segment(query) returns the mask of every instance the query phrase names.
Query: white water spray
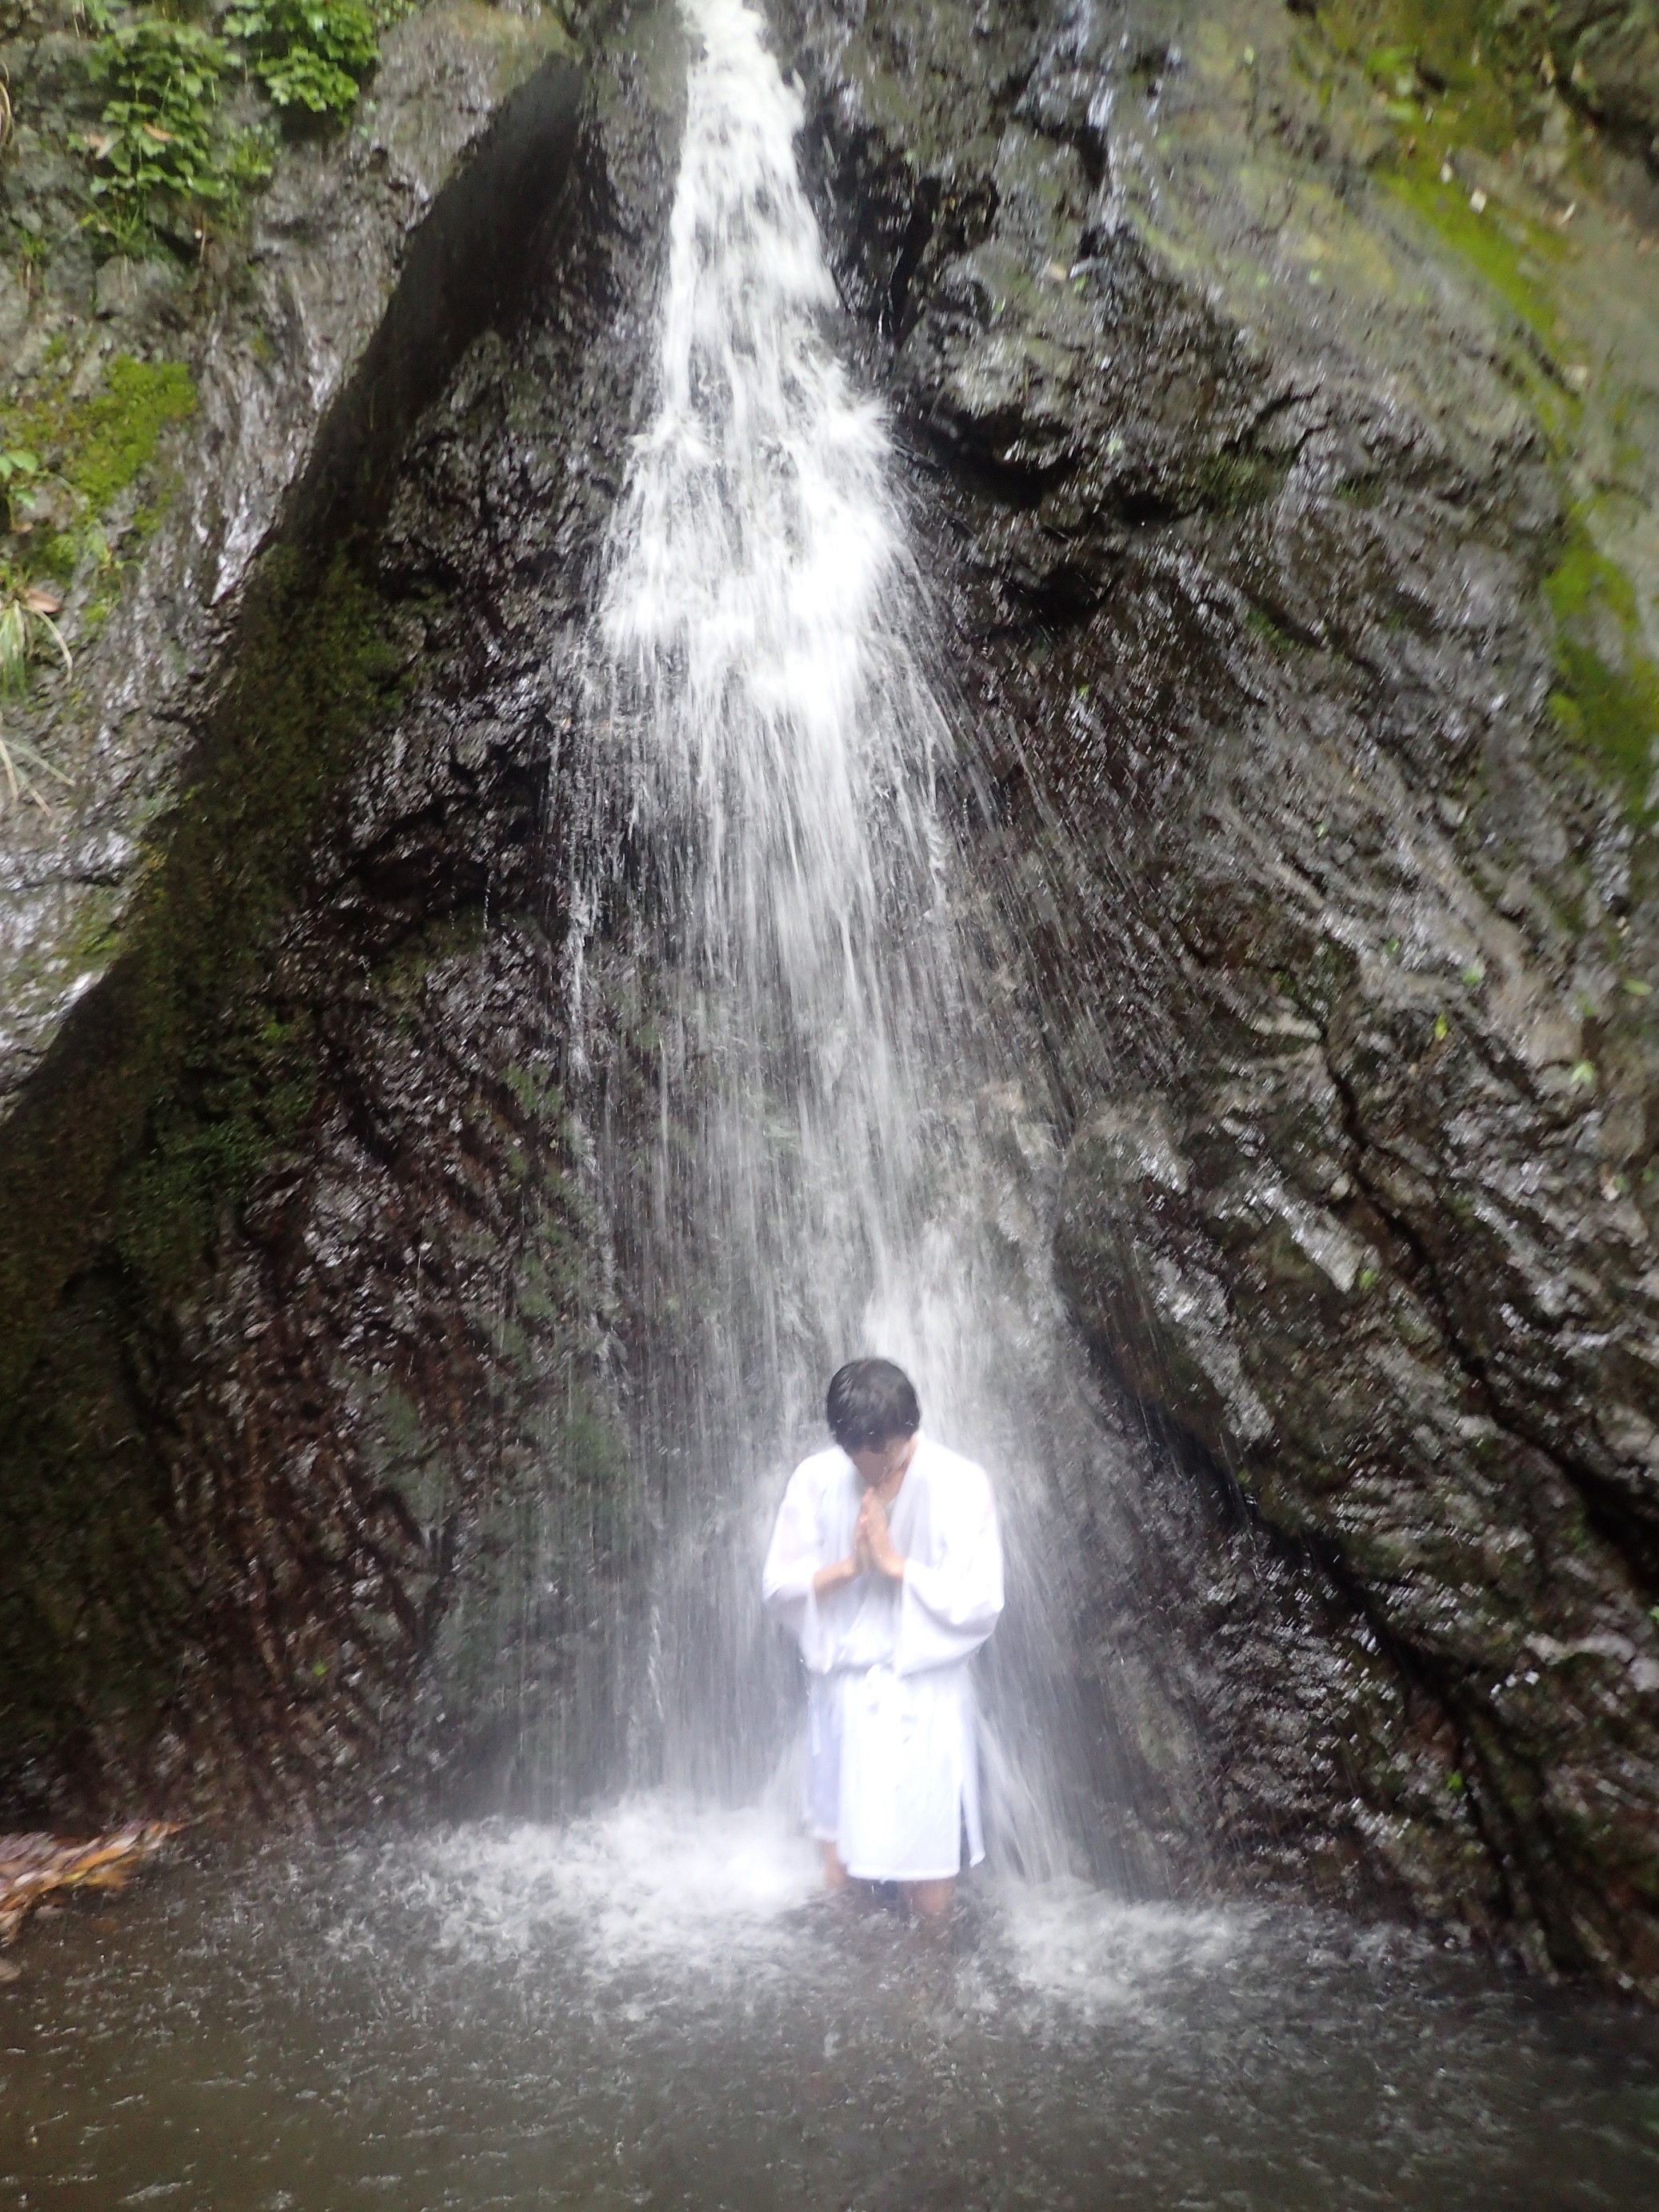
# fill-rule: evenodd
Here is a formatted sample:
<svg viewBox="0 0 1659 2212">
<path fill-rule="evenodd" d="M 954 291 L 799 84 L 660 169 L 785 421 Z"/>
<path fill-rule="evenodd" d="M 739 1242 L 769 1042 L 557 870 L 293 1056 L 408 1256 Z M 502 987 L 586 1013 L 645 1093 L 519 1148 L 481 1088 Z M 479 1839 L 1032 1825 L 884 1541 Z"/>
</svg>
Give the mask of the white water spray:
<svg viewBox="0 0 1659 2212">
<path fill-rule="evenodd" d="M 744 0 L 683 0 L 695 45 L 650 426 L 639 441 L 614 524 L 592 651 L 591 696 L 607 833 L 596 836 L 575 910 L 635 917 L 634 975 L 651 977 L 660 1139 L 647 1192 L 619 1143 L 606 1199 L 650 1315 L 638 1429 L 667 1527 L 651 1672 L 653 1752 L 641 1775 L 727 1799 L 752 1791 L 775 1760 L 793 1693 L 789 1661 L 759 1609 L 756 1577 L 767 1527 L 793 1458 L 821 1443 L 823 1381 L 839 1362 L 868 1350 L 899 1359 L 916 1379 L 929 1428 L 991 1468 L 1010 1538 L 1012 1607 L 996 1643 L 1003 1743 L 992 1720 L 992 1798 L 1028 1868 L 1056 1870 L 1067 1670 L 1066 1573 L 1052 1501 L 1095 1449 L 1073 1348 L 1048 1275 L 1039 1162 L 1047 1101 L 1021 1103 L 1022 1041 L 995 1034 L 960 925 L 969 888 L 947 814 L 951 735 L 912 649 L 925 614 L 890 487 L 890 449 L 879 409 L 854 394 L 824 337 L 836 297 L 793 161 L 800 112 Z"/>
</svg>

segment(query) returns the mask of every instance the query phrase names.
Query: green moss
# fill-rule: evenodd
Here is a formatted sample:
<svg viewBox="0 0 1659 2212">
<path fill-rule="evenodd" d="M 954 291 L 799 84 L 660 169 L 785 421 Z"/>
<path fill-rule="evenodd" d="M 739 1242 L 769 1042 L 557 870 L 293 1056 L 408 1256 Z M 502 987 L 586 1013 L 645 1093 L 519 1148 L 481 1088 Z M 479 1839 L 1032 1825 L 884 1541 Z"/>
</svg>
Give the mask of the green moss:
<svg viewBox="0 0 1659 2212">
<path fill-rule="evenodd" d="M 39 553 L 32 564 L 32 573 L 46 576 L 65 585 L 73 575 L 81 558 L 82 548 L 77 534 L 65 532 L 53 533 L 43 542 Z"/>
<path fill-rule="evenodd" d="M 143 544 L 166 511 L 176 488 L 177 477 L 152 471 L 164 432 L 194 412 L 198 395 L 185 366 L 120 356 L 110 364 L 100 388 L 85 400 L 71 400 L 65 384 L 0 416 L 0 445 L 26 445 L 42 458 L 47 471 L 76 495 L 78 520 L 67 530 L 8 539 L 12 568 L 23 578 L 65 586 L 83 567 L 94 572 L 94 586 L 82 612 L 78 645 L 83 647 L 96 637 L 118 595 L 123 568 L 112 555 L 102 520 L 120 495 L 149 477 L 148 498 L 127 519 L 125 535 L 133 550 Z"/>
<path fill-rule="evenodd" d="M 1245 624 L 1249 633 L 1276 653 L 1287 657 L 1304 656 L 1310 649 L 1258 605 L 1251 605 L 1246 610 Z"/>
<path fill-rule="evenodd" d="M 1534 334 L 1552 343 L 1555 314 L 1544 288 L 1548 271 L 1569 250 L 1559 235 L 1511 210 L 1492 207 L 1477 213 L 1462 184 L 1440 180 L 1441 159 L 1436 149 L 1419 148 L 1413 155 L 1403 154 L 1385 180 L 1390 191 L 1441 237 Z"/>
<path fill-rule="evenodd" d="M 1539 75 L 1539 26 L 1519 22 L 1507 0 L 1328 0 L 1304 45 L 1304 66 L 1333 100 L 1341 84 L 1393 125 L 1393 145 L 1377 166 L 1381 179 L 1391 194 L 1435 234 L 1526 326 L 1532 362 L 1547 361 L 1559 337 L 1552 278 L 1576 249 L 1559 231 L 1505 203 L 1497 187 L 1484 205 L 1473 204 L 1470 185 L 1456 173 L 1459 155 L 1476 154 L 1490 163 L 1537 138 L 1550 109 Z M 1563 392 L 1545 386 L 1537 394 L 1543 416 L 1572 404 Z M 1525 380 L 1532 374 L 1524 358 L 1513 365 Z"/>
<path fill-rule="evenodd" d="M 1419 132 L 1431 122 L 1442 141 L 1474 146 L 1494 155 L 1503 152 L 1525 128 L 1534 107 L 1528 65 L 1535 58 L 1518 44 L 1507 0 L 1328 0 L 1316 10 L 1319 27 L 1331 49 L 1364 72 L 1378 97 L 1389 101 L 1391 119 Z"/>
<path fill-rule="evenodd" d="M 317 1090 L 314 1042 L 307 1021 L 243 1020 L 186 1056 L 175 1085 L 152 1114 L 149 1147 L 124 1174 L 116 1194 L 112 1241 L 145 1305 L 159 1307 L 186 1291 L 204 1263 L 222 1210 L 239 1203 L 273 1154 L 294 1145 L 311 1117 Z"/>
<path fill-rule="evenodd" d="M 484 941 L 485 926 L 481 910 L 465 908 L 457 914 L 438 918 L 404 939 L 374 971 L 376 997 L 395 1008 L 405 1009 L 421 991 L 432 969 L 442 961 L 476 953 Z"/>
<path fill-rule="evenodd" d="M 112 889 L 100 887 L 90 893 L 82 907 L 80 919 L 69 948 L 70 964 L 76 972 L 101 969 L 113 958 L 119 944 L 119 929 L 116 916 L 116 895 Z"/>
<path fill-rule="evenodd" d="M 1598 551 L 1582 520 L 1576 520 L 1563 557 L 1546 581 L 1545 592 L 1556 623 L 1556 664 L 1559 684 L 1551 701 L 1557 721 L 1570 742 L 1620 787 L 1632 820 L 1643 823 L 1652 818 L 1648 799 L 1659 732 L 1659 666 L 1645 651 L 1636 594 L 1622 572 Z"/>
<path fill-rule="evenodd" d="M 534 1071 L 511 1065 L 502 1071 L 502 1080 L 525 1118 L 545 1128 L 562 1130 L 565 1125 L 565 1108 L 562 1091 L 555 1082 Z"/>
<path fill-rule="evenodd" d="M 343 561 L 313 576 L 289 556 L 274 564 L 224 718 L 228 744 L 215 753 L 179 808 L 165 876 L 139 933 L 164 1034 L 198 1040 L 216 1009 L 255 982 L 264 930 L 289 898 L 305 841 L 349 762 L 362 727 L 384 708 L 402 665 L 382 636 L 380 605 Z M 293 1141 L 309 1114 L 314 1090 L 311 1036 L 301 1023 L 239 1014 L 180 1051 L 152 1103 L 147 1153 L 125 1176 L 116 1204 L 115 1245 L 157 1297 L 177 1293 L 203 1261 L 219 1209 L 240 1199 L 270 1153 Z"/>
<path fill-rule="evenodd" d="M 53 393 L 0 416 L 0 433 L 7 443 L 24 443 L 40 454 L 50 468 L 86 498 L 94 514 L 100 514 L 153 463 L 164 430 L 193 414 L 198 398 L 188 369 L 179 363 L 145 362 L 121 356 L 109 364 L 101 388 L 87 399 L 72 402 L 64 392 Z"/>
<path fill-rule="evenodd" d="M 189 372 L 181 363 L 149 363 L 122 356 L 110 365 L 104 391 L 88 402 L 76 428 L 75 449 L 64 471 L 70 481 L 100 513 L 153 461 L 162 430 L 193 414 L 198 399 Z"/>
</svg>

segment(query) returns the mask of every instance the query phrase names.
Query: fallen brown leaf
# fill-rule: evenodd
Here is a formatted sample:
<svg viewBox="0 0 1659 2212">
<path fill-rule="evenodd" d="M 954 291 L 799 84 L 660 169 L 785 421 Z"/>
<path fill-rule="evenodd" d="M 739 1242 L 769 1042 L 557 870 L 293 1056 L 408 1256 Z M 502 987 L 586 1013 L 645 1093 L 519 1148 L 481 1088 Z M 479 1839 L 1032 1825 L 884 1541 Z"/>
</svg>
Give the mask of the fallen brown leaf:
<svg viewBox="0 0 1659 2212">
<path fill-rule="evenodd" d="M 72 1841 L 40 1833 L 0 1836 L 0 1946 L 15 1942 L 28 1914 L 60 1893 L 78 1888 L 113 1890 L 124 1887 L 131 1875 L 178 1831 L 176 1823 L 137 1822 L 106 1835 L 84 1841 Z"/>
</svg>

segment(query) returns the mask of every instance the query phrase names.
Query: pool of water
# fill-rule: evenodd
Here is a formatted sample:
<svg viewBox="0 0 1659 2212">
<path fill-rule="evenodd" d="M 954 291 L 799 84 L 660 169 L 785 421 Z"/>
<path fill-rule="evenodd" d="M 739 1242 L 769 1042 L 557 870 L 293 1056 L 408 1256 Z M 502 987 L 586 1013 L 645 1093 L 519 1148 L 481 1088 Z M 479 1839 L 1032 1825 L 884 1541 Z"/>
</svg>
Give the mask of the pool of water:
<svg viewBox="0 0 1659 2212">
<path fill-rule="evenodd" d="M 1285 1911 L 1127 1909 L 1081 1886 L 1027 1890 L 976 1881 L 943 1938 L 909 1928 L 893 1911 L 819 1897 L 812 1853 L 767 1814 L 693 1814 L 648 1800 L 562 1830 L 502 1825 L 159 1872 L 126 1900 L 37 1923 L 23 1947 L 24 1978 L 0 1990 L 0 2200 L 28 2207 L 269 2212 L 646 2206 L 763 2212 L 1035 2207 L 1279 2212 L 1401 2206 L 1441 2212 L 1659 2204 L 1659 2023 L 1611 2004 L 1536 1990 L 1407 1935 Z"/>
</svg>

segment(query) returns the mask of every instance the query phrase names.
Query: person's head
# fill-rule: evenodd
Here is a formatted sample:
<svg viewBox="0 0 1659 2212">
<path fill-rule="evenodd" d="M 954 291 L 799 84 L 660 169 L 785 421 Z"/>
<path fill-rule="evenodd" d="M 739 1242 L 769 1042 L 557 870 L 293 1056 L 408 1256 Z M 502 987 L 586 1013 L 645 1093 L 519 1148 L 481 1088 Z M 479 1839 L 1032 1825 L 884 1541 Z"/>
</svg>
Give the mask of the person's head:
<svg viewBox="0 0 1659 2212">
<path fill-rule="evenodd" d="M 826 1395 L 826 1419 L 835 1441 L 849 1455 L 866 1485 L 878 1486 L 908 1463 L 909 1448 L 921 1424 L 921 1411 L 915 1388 L 902 1370 L 889 1360 L 868 1358 L 847 1363 L 832 1376 Z"/>
</svg>

